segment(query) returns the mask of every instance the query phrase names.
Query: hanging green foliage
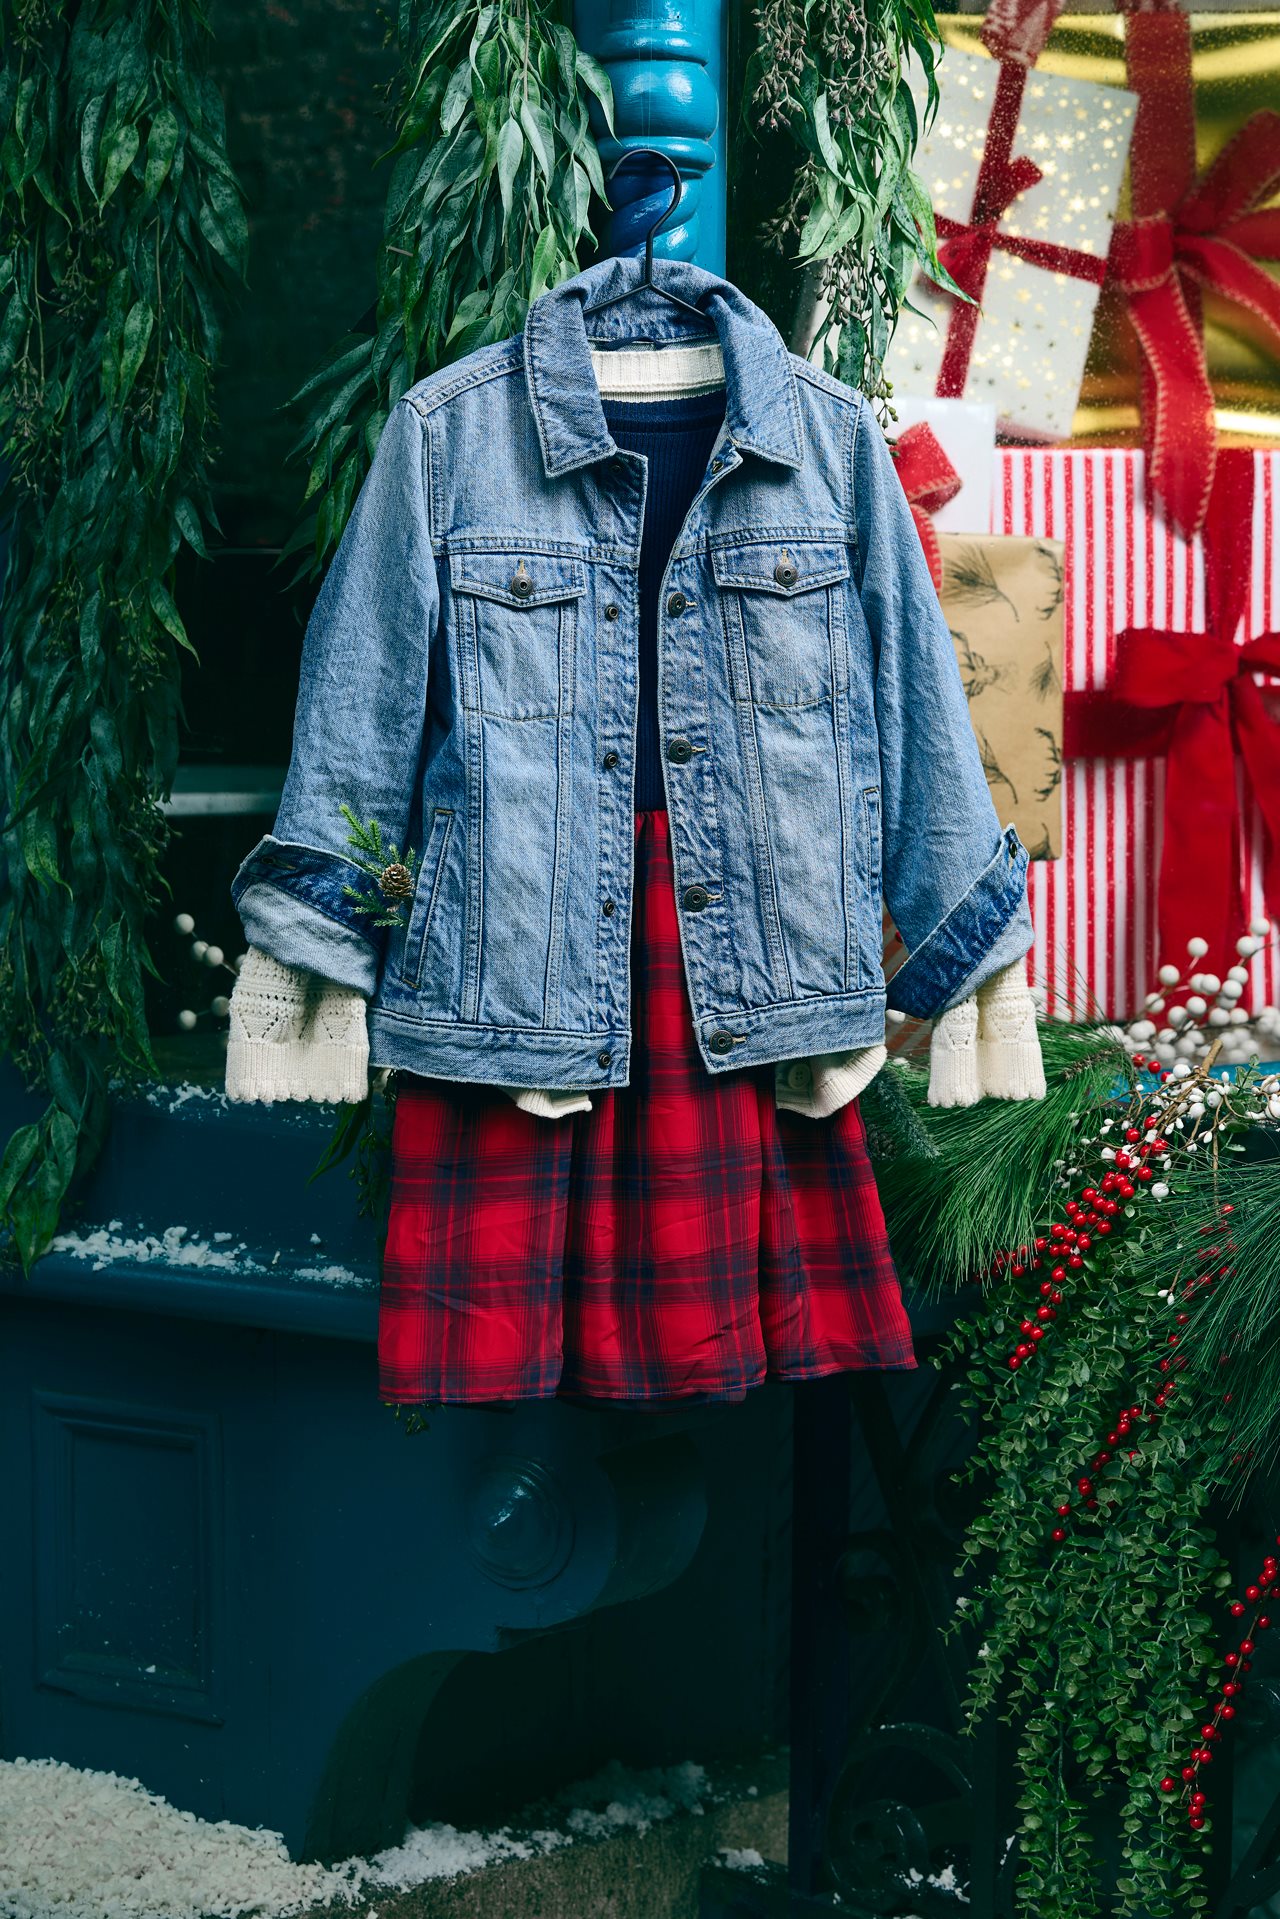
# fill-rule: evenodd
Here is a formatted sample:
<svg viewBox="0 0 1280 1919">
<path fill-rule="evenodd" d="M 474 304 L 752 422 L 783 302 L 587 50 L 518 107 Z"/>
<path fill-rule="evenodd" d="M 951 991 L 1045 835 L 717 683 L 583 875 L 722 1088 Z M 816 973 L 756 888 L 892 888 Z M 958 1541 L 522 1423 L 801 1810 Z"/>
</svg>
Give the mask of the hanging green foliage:
<svg viewBox="0 0 1280 1919">
<path fill-rule="evenodd" d="M 101 1141 L 108 1074 L 153 1066 L 143 1008 L 143 974 L 154 972 L 142 926 L 158 894 L 166 827 L 160 808 L 176 767 L 180 650 L 191 648 L 172 594 L 174 561 L 183 540 L 202 555 L 210 511 L 208 473 L 220 288 L 242 269 L 246 232 L 239 191 L 226 157 L 221 102 L 205 70 L 208 27 L 197 4 L 88 0 L 71 9 L 37 0 L 0 0 L 0 441 L 11 542 L 0 637 L 0 758 L 4 875 L 0 904 L 0 1049 L 49 1100 L 41 1117 L 12 1135 L 0 1160 L 0 1215 L 25 1266 L 49 1243 L 68 1183 Z"/>
<path fill-rule="evenodd" d="M 939 100 L 934 70 L 941 51 L 931 0 L 758 0 L 752 13 L 757 37 L 748 68 L 748 92 L 759 126 L 789 130 L 802 155 L 789 195 L 768 232 L 775 244 L 810 268 L 791 344 L 806 354 L 820 341 L 826 369 L 876 399 L 884 395 L 883 363 L 913 269 L 919 262 L 942 286 L 958 291 L 938 262 L 932 206 L 911 165 L 920 128 L 906 67 L 914 59 L 924 80 L 926 114 L 931 117 Z"/>
<path fill-rule="evenodd" d="M 550 0 L 514 0 L 502 6 L 469 0 L 401 0 L 394 24 L 402 79 L 395 111 L 396 139 L 378 270 L 374 332 L 342 341 L 328 362 L 294 397 L 309 408 L 297 450 L 309 467 L 305 496 L 315 515 L 295 544 L 310 547 L 318 571 L 341 534 L 391 408 L 410 385 L 439 366 L 518 331 L 531 300 L 578 269 L 578 249 L 593 238 L 588 218 L 592 194 L 603 198 L 605 185 L 588 114 L 594 102 L 612 128 L 612 90 L 603 69 L 580 49 Z"/>
<path fill-rule="evenodd" d="M 1280 1440 L 1280 1207 L 1275 1165 L 1246 1164 L 1244 1151 L 1280 1151 L 1280 1083 L 1251 1070 L 1232 1080 L 1213 1075 L 1211 1060 L 1145 1080 L 1106 1030 L 1045 1028 L 1049 1097 L 1043 1105 L 990 1102 L 956 1113 L 928 1109 L 922 1068 L 896 1067 L 893 1102 L 871 1101 L 880 1183 L 896 1254 L 920 1276 L 963 1289 L 967 1304 L 942 1361 L 957 1377 L 978 1438 L 967 1474 L 983 1493 L 958 1569 L 973 1581 L 956 1619 L 982 1646 L 972 1677 L 970 1724 L 997 1710 L 1015 1726 L 1020 1820 L 1016 1910 L 1022 1919 L 1190 1919 L 1206 1910 L 1205 1856 L 1230 1833 L 1214 1834 L 1212 1760 L 1230 1732 L 1255 1641 L 1280 1598 L 1280 1566 L 1268 1560 L 1245 1595 L 1234 1594 L 1212 1521 L 1221 1498 L 1240 1493 L 1250 1470 L 1273 1460 Z M 1106 1830 L 1120 1869 L 1108 1889 L 1097 1835 Z"/>
</svg>

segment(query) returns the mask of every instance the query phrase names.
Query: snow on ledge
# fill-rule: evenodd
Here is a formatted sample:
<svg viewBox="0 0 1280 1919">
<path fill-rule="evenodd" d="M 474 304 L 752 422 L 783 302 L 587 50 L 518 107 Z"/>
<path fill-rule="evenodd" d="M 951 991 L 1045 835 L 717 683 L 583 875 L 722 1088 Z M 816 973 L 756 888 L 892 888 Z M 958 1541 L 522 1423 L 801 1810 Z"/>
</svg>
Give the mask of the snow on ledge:
<svg viewBox="0 0 1280 1919">
<path fill-rule="evenodd" d="M 185 1225 L 172 1225 L 155 1234 L 139 1226 L 134 1234 L 126 1233 L 121 1219 L 112 1219 L 104 1225 L 60 1233 L 54 1237 L 48 1250 L 88 1261 L 96 1272 L 122 1262 L 137 1264 L 157 1263 L 170 1267 L 251 1275 L 265 1275 L 280 1262 L 279 1250 L 267 1264 L 248 1251 L 247 1243 L 222 1230 L 204 1240 Z M 355 1271 L 340 1262 L 294 1266 L 290 1260 L 288 1267 L 294 1278 L 330 1288 L 368 1288 L 372 1283 L 370 1276 Z"/>
<path fill-rule="evenodd" d="M 538 1813 L 549 1823 L 516 1830 L 464 1831 L 443 1823 L 409 1828 L 402 1844 L 367 1859 L 353 1858 L 331 1868 L 291 1861 L 280 1833 L 200 1818 L 178 1809 L 131 1777 L 78 1769 L 55 1760 L 0 1761 L 0 1919 L 248 1919 L 275 1919 L 319 1903 L 362 1905 L 370 1895 L 455 1877 L 511 1861 L 537 1858 L 583 1839 L 603 1839 L 622 1832 L 642 1833 L 677 1814 L 701 1815 L 717 1796 L 704 1769 L 692 1763 L 632 1772 L 614 1762 L 593 1778 L 563 1791 Z"/>
</svg>

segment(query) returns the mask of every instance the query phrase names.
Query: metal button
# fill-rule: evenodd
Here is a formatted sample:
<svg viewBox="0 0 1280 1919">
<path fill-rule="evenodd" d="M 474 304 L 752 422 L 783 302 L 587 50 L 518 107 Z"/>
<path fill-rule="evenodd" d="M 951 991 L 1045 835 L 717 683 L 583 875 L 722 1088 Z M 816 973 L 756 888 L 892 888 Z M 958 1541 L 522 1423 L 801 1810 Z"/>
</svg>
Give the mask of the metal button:
<svg viewBox="0 0 1280 1919">
<path fill-rule="evenodd" d="M 682 592 L 676 591 L 669 596 L 666 605 L 668 614 L 672 616 L 679 616 L 685 610 L 689 603 L 686 597 Z"/>
<path fill-rule="evenodd" d="M 732 1034 L 724 1030 L 719 1030 L 712 1033 L 707 1042 L 710 1052 L 719 1055 L 724 1055 L 733 1050 L 734 1040 Z"/>
<path fill-rule="evenodd" d="M 607 917 L 613 916 L 616 911 L 616 904 L 611 898 L 604 901 L 602 907 L 603 914 Z"/>
<path fill-rule="evenodd" d="M 794 563 L 785 553 L 774 568 L 774 580 L 781 586 L 789 588 L 795 585 L 798 579 L 798 571 Z"/>
<path fill-rule="evenodd" d="M 718 473 L 724 468 L 724 462 L 721 458 L 716 457 L 711 460 L 711 472 Z"/>
<path fill-rule="evenodd" d="M 604 616 L 607 621 L 616 621 L 620 615 L 620 607 L 615 603 L 608 603 L 604 610 Z"/>
<path fill-rule="evenodd" d="M 710 896 L 706 888 L 698 884 L 694 884 L 685 889 L 682 896 L 682 902 L 686 909 L 693 912 L 699 912 L 705 909 L 710 903 Z"/>
<path fill-rule="evenodd" d="M 667 747 L 667 756 L 670 761 L 677 764 L 686 764 L 691 760 L 694 750 L 691 742 L 683 736 L 677 736 L 670 740 Z"/>
<path fill-rule="evenodd" d="M 603 755 L 602 764 L 605 770 L 612 770 L 618 766 L 619 762 L 619 756 L 616 751 L 610 750 Z"/>
<path fill-rule="evenodd" d="M 606 1070 L 612 1064 L 613 1056 L 611 1052 L 607 1050 L 603 1050 L 597 1054 L 597 1064 L 602 1070 Z"/>
<path fill-rule="evenodd" d="M 510 591 L 516 598 L 525 599 L 531 596 L 534 590 L 534 583 L 522 558 L 510 583 Z"/>
</svg>

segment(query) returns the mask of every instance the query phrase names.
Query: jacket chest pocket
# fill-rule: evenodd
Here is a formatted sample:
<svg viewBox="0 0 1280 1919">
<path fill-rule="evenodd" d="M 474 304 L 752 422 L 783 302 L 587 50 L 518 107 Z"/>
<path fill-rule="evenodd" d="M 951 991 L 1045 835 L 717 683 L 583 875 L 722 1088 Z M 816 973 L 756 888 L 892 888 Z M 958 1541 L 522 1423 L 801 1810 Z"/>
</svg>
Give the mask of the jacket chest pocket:
<svg viewBox="0 0 1280 1919">
<path fill-rule="evenodd" d="M 487 715 L 516 720 L 550 719 L 572 708 L 577 609 L 586 588 L 585 563 L 565 556 L 528 553 L 515 549 L 451 552 L 450 581 L 459 618 L 474 657 L 474 677 L 467 675 L 466 703 Z"/>
<path fill-rule="evenodd" d="M 736 697 L 761 708 L 803 707 L 829 702 L 843 671 L 843 595 L 849 571 L 847 550 L 842 543 L 781 539 L 721 546 L 712 550 L 712 567 L 723 609 Z"/>
</svg>

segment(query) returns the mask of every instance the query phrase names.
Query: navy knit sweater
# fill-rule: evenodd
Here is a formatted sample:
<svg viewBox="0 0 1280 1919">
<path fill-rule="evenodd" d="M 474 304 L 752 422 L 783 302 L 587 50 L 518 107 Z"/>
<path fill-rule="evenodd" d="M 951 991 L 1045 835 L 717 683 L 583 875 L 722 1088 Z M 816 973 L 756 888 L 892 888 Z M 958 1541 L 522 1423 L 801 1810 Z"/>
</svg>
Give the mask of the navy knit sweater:
<svg viewBox="0 0 1280 1919">
<path fill-rule="evenodd" d="M 639 569 L 639 683 L 635 804 L 636 810 L 665 810 L 657 694 L 657 630 L 661 584 L 669 558 L 694 497 L 702 483 L 725 412 L 725 396 L 723 391 L 640 402 L 603 399 L 605 417 L 612 437 L 621 449 L 644 455 L 648 462 L 648 480 Z"/>
</svg>

